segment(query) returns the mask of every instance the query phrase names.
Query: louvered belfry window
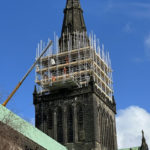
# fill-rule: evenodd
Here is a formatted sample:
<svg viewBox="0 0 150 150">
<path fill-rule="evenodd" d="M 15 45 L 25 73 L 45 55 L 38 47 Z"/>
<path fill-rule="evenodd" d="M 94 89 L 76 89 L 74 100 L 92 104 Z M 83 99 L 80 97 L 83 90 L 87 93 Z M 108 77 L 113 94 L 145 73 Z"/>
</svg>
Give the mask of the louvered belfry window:
<svg viewBox="0 0 150 150">
<path fill-rule="evenodd" d="M 62 110 L 59 106 L 57 113 L 57 141 L 61 143 L 63 143 L 63 119 Z"/>
<path fill-rule="evenodd" d="M 68 107 L 67 118 L 67 123 L 68 137 L 68 143 L 72 143 L 73 141 L 73 110 L 71 106 Z"/>
<path fill-rule="evenodd" d="M 83 141 L 85 137 L 84 136 L 84 132 L 83 127 L 84 129 L 83 124 L 83 108 L 80 106 L 78 106 L 77 109 L 77 114 L 78 128 L 78 141 Z"/>
</svg>

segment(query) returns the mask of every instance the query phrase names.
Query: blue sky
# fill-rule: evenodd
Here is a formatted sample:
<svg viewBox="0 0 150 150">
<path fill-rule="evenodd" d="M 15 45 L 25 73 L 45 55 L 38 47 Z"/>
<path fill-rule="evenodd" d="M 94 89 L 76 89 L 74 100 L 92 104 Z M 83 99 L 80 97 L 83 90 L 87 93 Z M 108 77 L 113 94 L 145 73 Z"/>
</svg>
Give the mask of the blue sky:
<svg viewBox="0 0 150 150">
<path fill-rule="evenodd" d="M 93 31 L 104 45 L 106 49 L 110 52 L 112 62 L 114 83 L 114 88 L 117 105 L 117 110 L 125 109 L 131 106 L 138 106 L 144 109 L 148 112 L 150 112 L 150 41 L 150 4 L 149 0 L 106 0 L 81 0 L 81 4 L 84 11 L 84 16 L 88 32 Z M 65 6 L 66 0 L 15 0 L 7 0 L 4 1 L 0 0 L 0 67 L 1 68 L 0 75 L 0 91 L 3 95 L 3 100 L 0 100 L 1 104 L 13 89 L 34 61 L 36 52 L 35 51 L 37 44 L 41 39 L 46 41 L 49 37 L 53 40 L 54 31 L 59 35 L 60 35 L 63 18 L 63 10 Z M 30 120 L 34 117 L 34 110 L 32 92 L 33 94 L 35 73 L 33 72 L 28 77 L 10 102 L 7 107 L 19 114 L 25 119 Z"/>
</svg>

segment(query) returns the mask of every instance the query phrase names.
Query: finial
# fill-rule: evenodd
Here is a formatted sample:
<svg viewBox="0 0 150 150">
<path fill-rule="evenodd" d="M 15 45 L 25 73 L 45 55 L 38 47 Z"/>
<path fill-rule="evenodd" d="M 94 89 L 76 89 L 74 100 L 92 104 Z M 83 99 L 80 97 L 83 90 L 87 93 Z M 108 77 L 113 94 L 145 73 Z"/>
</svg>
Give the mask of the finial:
<svg viewBox="0 0 150 150">
<path fill-rule="evenodd" d="M 33 94 L 36 95 L 37 94 L 37 90 L 36 85 L 35 85 Z"/>
<path fill-rule="evenodd" d="M 144 138 L 144 131 L 142 129 L 142 138 Z"/>
<path fill-rule="evenodd" d="M 114 105 L 116 105 L 115 98 L 113 94 L 112 96 L 112 100 Z"/>
<path fill-rule="evenodd" d="M 148 146 L 146 142 L 145 136 L 144 135 L 144 131 L 142 129 L 142 143 L 140 149 L 141 150 L 148 150 Z"/>
</svg>

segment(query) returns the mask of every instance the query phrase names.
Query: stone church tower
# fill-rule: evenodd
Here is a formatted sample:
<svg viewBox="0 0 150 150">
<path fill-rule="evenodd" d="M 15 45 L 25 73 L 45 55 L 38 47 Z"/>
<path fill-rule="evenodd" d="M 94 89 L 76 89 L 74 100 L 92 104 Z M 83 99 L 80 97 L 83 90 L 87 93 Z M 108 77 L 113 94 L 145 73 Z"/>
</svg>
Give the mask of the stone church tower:
<svg viewBox="0 0 150 150">
<path fill-rule="evenodd" d="M 36 86 L 33 94 L 35 109 L 35 117 L 36 127 L 38 128 L 59 142 L 68 147 L 68 150 L 117 150 L 116 124 L 115 120 L 116 108 L 116 104 L 113 96 L 112 79 L 112 71 L 110 63 L 109 54 L 104 52 L 104 46 L 101 47 L 97 42 L 96 36 L 92 34 L 89 37 L 86 32 L 86 28 L 83 16 L 83 12 L 79 0 L 67 0 L 66 7 L 64 10 L 64 18 L 61 36 L 58 40 L 56 36 L 56 45 L 54 53 L 50 51 L 47 55 L 42 57 L 36 68 L 36 81 L 38 88 Z M 38 52 L 41 46 L 38 46 Z"/>
</svg>

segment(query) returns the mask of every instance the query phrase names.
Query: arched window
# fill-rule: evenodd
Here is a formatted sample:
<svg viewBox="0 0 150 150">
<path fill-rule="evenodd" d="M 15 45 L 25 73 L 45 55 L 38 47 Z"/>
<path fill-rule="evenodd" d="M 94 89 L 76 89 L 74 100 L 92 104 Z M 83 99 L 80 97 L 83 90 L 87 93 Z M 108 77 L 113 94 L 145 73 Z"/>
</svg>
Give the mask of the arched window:
<svg viewBox="0 0 150 150">
<path fill-rule="evenodd" d="M 51 109 L 49 109 L 48 114 L 48 129 L 53 129 L 53 119 L 54 121 L 53 117 L 53 113 Z"/>
<path fill-rule="evenodd" d="M 104 136 L 103 134 L 104 138 L 104 142 L 103 140 L 104 146 L 106 146 L 106 136 L 107 132 L 106 134 L 107 128 L 106 129 L 107 121 L 106 114 L 105 112 L 104 121 Z"/>
<path fill-rule="evenodd" d="M 63 143 L 63 121 L 62 117 L 63 117 L 62 113 L 62 109 L 59 107 L 57 111 L 57 141 L 61 143 Z"/>
<path fill-rule="evenodd" d="M 68 133 L 67 131 L 68 135 L 68 143 L 69 143 L 73 142 L 73 110 L 71 106 L 68 107 L 67 116 L 67 129 Z"/>
<path fill-rule="evenodd" d="M 35 126 L 39 129 L 41 129 L 41 121 L 42 123 L 41 112 L 42 112 L 41 105 L 37 105 L 36 107 L 35 118 Z"/>
<path fill-rule="evenodd" d="M 108 148 L 112 147 L 111 146 L 111 117 L 109 116 L 108 122 L 109 126 L 108 131 L 109 131 L 108 140 Z"/>
<path fill-rule="evenodd" d="M 101 113 L 100 116 L 101 114 L 100 118 L 101 122 L 100 120 L 100 141 L 103 145 L 103 122 L 104 118 L 103 113 L 102 111 Z"/>
<path fill-rule="evenodd" d="M 70 22 L 68 25 L 68 26 L 67 30 L 68 28 L 68 33 L 73 31 L 70 30 L 72 30 L 72 26 Z"/>
<path fill-rule="evenodd" d="M 77 111 L 77 117 L 78 131 L 78 141 L 84 141 L 85 137 L 84 133 L 84 129 L 83 116 L 84 118 L 83 113 L 83 109 L 80 104 L 79 106 L 78 104 Z"/>
<path fill-rule="evenodd" d="M 103 110 L 102 117 L 101 130 L 102 131 L 101 135 L 102 145 L 104 145 L 105 137 L 105 112 Z"/>
<path fill-rule="evenodd" d="M 99 131 L 100 139 L 100 143 L 102 140 L 102 109 L 103 108 L 99 107 Z"/>
<path fill-rule="evenodd" d="M 105 131 L 106 129 L 105 134 L 106 134 L 105 139 L 105 146 L 108 148 L 109 134 L 109 118 L 107 113 L 106 115 L 106 124 L 105 125 L 106 127 Z"/>
<path fill-rule="evenodd" d="M 113 119 L 111 117 L 111 144 L 112 150 L 116 149 L 115 148 L 114 141 L 115 135 L 114 137 L 114 132 Z"/>
</svg>

